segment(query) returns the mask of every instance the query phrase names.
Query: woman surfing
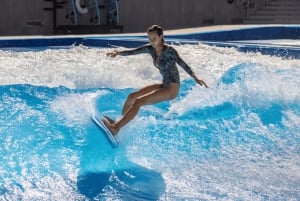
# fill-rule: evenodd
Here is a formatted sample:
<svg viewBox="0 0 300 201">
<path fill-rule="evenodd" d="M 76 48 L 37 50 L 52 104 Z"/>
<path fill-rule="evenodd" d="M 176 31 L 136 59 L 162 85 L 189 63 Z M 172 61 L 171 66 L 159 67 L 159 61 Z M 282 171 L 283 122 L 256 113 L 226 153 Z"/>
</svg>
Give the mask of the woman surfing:
<svg viewBox="0 0 300 201">
<path fill-rule="evenodd" d="M 164 101 L 171 100 L 177 97 L 179 91 L 180 85 L 180 79 L 178 70 L 176 64 L 180 66 L 199 84 L 204 87 L 208 87 L 206 83 L 202 80 L 198 78 L 192 70 L 181 58 L 175 49 L 164 42 L 163 28 L 157 25 L 153 25 L 148 28 L 147 32 L 149 41 L 149 44 L 139 47 L 135 49 L 122 51 L 115 50 L 111 52 L 107 53 L 107 55 L 113 58 L 119 55 L 123 56 L 140 54 L 143 53 L 147 53 L 152 56 L 154 65 L 159 71 L 162 76 L 162 84 L 153 84 L 140 89 L 130 94 L 124 104 L 122 111 L 122 115 L 119 120 L 115 121 L 110 118 L 106 116 L 102 120 L 103 122 L 111 132 L 115 136 L 120 130 L 125 125 L 135 117 L 142 106 L 152 104 L 158 103 Z"/>
</svg>

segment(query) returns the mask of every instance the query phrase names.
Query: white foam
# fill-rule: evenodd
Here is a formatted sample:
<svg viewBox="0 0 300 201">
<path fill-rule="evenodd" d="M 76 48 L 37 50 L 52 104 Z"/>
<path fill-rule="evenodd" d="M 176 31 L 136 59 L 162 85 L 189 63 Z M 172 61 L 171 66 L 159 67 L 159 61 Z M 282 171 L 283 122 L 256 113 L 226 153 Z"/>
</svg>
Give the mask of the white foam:
<svg viewBox="0 0 300 201">
<path fill-rule="evenodd" d="M 80 46 L 67 49 L 49 49 L 44 51 L 32 52 L 22 52 L 0 51 L 0 62 L 1 76 L 0 85 L 17 84 L 27 84 L 47 86 L 52 87 L 61 86 L 65 86 L 69 88 L 73 88 L 108 87 L 122 87 L 136 86 L 136 83 L 145 84 L 151 80 L 149 79 L 157 79 L 158 75 L 151 76 L 154 70 L 151 65 L 150 59 L 143 55 L 128 59 L 124 58 L 113 59 L 105 56 L 108 49 L 97 49 Z M 146 61 L 143 63 L 139 62 L 141 61 Z"/>
<path fill-rule="evenodd" d="M 105 54 L 113 49 L 105 48 L 106 49 L 90 48 L 82 46 L 75 46 L 68 49 L 49 49 L 42 51 L 32 51 L 24 52 L 6 51 L 0 50 L 1 85 L 16 84 L 27 84 L 48 86 L 52 87 L 59 86 L 65 86 L 69 88 L 111 87 L 115 88 L 140 87 L 155 82 L 161 82 L 161 77 L 157 69 L 153 66 L 152 61 L 149 55 L 145 54 L 124 57 L 120 56 L 113 58 L 107 57 Z M 299 60 L 284 60 L 280 58 L 251 53 L 241 53 L 232 48 L 225 48 L 213 47 L 200 44 L 198 45 L 184 45 L 175 47 L 186 62 L 191 65 L 195 72 L 211 86 L 215 84 L 220 76 L 229 68 L 239 63 L 244 62 L 263 63 L 272 70 L 299 67 Z M 182 79 L 186 79 L 188 75 L 180 69 Z"/>
<path fill-rule="evenodd" d="M 172 104 L 172 105 L 168 114 L 176 113 L 180 115 L 187 111 L 197 108 L 202 108 L 206 106 L 214 106 L 219 105 L 225 102 L 231 102 L 238 106 L 247 105 L 255 108 L 268 107 L 270 102 L 276 102 L 281 104 L 298 103 L 300 102 L 299 93 L 300 95 L 300 82 L 298 78 L 300 73 L 300 69 L 298 65 L 295 69 L 293 62 L 290 61 L 286 61 L 286 65 L 282 63 L 283 67 L 278 66 L 278 64 L 267 65 L 259 62 L 257 63 L 253 63 L 243 71 L 244 77 L 239 80 L 229 84 L 223 84 L 219 82 L 207 89 L 196 87 L 185 97 L 181 100 Z M 294 68 L 290 70 L 284 68 Z M 288 66 L 289 62 L 293 65 Z"/>
<path fill-rule="evenodd" d="M 90 115 L 92 114 L 96 114 L 95 108 L 95 104 L 94 102 L 97 97 L 106 93 L 108 93 L 104 90 L 99 90 L 99 91 L 87 93 L 79 94 L 78 93 L 74 94 L 70 94 L 66 96 L 62 96 L 58 97 L 53 101 L 51 103 L 51 110 L 60 116 L 60 118 L 64 118 L 67 124 L 73 125 L 77 123 L 84 124 L 90 121 Z"/>
<path fill-rule="evenodd" d="M 224 48 L 214 47 L 200 44 L 198 45 L 187 45 L 175 46 L 181 56 L 194 70 L 199 77 L 207 82 L 210 88 L 206 89 L 196 86 L 185 98 L 171 106 L 170 113 L 174 113 L 181 114 L 192 108 L 217 105 L 227 100 L 237 103 L 247 101 L 251 104 L 262 104 L 269 99 L 278 99 L 286 102 L 293 101 L 299 101 L 300 87 L 300 82 L 298 78 L 300 75 L 300 67 L 299 60 L 288 60 L 277 57 L 262 55 L 258 53 L 243 53 L 239 52 L 233 48 Z M 133 56 L 111 58 L 106 56 L 106 52 L 113 51 L 109 48 L 102 49 L 94 48 L 88 48 L 84 46 L 75 46 L 68 49 L 49 49 L 42 51 L 32 51 L 24 52 L 6 51 L 0 50 L 0 59 L 1 85 L 16 84 L 27 84 L 47 86 L 51 87 L 62 86 L 70 88 L 96 88 L 100 87 L 123 88 L 131 87 L 136 88 L 142 87 L 148 84 L 161 82 L 161 77 L 158 71 L 153 65 L 150 55 L 144 54 Z M 217 87 L 221 77 L 228 69 L 243 63 L 250 63 L 249 68 L 245 73 L 246 75 L 243 82 L 223 87 Z M 182 80 L 191 78 L 179 67 Z M 73 97 L 75 103 L 81 97 Z M 244 100 L 251 96 L 252 100 Z"/>
</svg>

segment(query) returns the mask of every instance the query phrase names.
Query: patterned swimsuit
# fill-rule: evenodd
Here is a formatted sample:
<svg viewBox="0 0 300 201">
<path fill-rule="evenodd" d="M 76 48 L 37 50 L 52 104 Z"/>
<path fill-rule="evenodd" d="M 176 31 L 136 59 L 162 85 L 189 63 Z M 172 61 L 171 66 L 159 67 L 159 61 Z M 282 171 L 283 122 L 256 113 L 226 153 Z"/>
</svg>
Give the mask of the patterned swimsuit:
<svg viewBox="0 0 300 201">
<path fill-rule="evenodd" d="M 162 75 L 163 79 L 163 87 L 164 87 L 171 83 L 180 83 L 180 79 L 178 70 L 176 64 L 176 63 L 180 65 L 190 76 L 193 76 L 193 72 L 189 66 L 184 62 L 173 47 L 166 45 L 164 45 L 161 55 L 158 57 L 155 52 L 155 49 L 150 45 L 146 45 L 135 49 L 122 51 L 119 52 L 119 55 L 125 56 L 129 55 L 133 55 L 143 53 L 150 53 L 153 59 L 154 66 L 158 68 L 161 75 Z"/>
</svg>

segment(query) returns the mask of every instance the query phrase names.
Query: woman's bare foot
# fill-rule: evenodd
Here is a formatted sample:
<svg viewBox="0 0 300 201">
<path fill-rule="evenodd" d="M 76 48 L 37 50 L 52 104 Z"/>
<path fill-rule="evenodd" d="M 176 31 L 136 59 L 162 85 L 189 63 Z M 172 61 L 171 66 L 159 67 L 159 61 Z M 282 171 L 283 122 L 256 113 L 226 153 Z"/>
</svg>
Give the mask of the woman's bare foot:
<svg viewBox="0 0 300 201">
<path fill-rule="evenodd" d="M 102 120 L 105 125 L 110 131 L 114 136 L 118 134 L 116 133 L 118 133 L 120 129 L 116 128 L 114 124 L 110 123 L 109 120 L 105 119 L 102 119 Z"/>
</svg>

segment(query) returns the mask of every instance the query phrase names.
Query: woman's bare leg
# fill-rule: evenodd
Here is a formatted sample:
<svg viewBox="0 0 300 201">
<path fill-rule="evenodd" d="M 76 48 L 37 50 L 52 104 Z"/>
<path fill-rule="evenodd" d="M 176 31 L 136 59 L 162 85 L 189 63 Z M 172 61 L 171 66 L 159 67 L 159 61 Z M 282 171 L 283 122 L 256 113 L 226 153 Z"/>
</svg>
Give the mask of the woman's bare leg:
<svg viewBox="0 0 300 201">
<path fill-rule="evenodd" d="M 161 88 L 156 89 L 147 93 L 142 96 L 137 98 L 128 109 L 124 114 L 121 119 L 113 124 L 112 124 L 108 121 L 103 121 L 113 134 L 117 134 L 119 130 L 136 116 L 141 106 L 145 105 L 152 104 L 175 98 L 177 96 L 179 89 L 179 84 L 175 83 L 170 83 L 167 87 Z"/>
<path fill-rule="evenodd" d="M 140 97 L 148 93 L 161 88 L 163 86 L 160 84 L 153 84 L 140 89 L 139 90 L 128 95 L 128 96 L 123 106 L 122 113 L 120 114 L 124 115 L 132 105 L 138 97 Z"/>
<path fill-rule="evenodd" d="M 123 106 L 122 113 L 120 114 L 124 115 L 132 105 L 138 97 L 142 96 L 150 92 L 161 88 L 163 86 L 160 84 L 153 84 L 140 89 L 128 95 L 128 96 Z M 114 124 L 115 122 L 115 120 L 114 120 L 108 116 L 104 115 L 104 117 L 110 124 Z"/>
</svg>

